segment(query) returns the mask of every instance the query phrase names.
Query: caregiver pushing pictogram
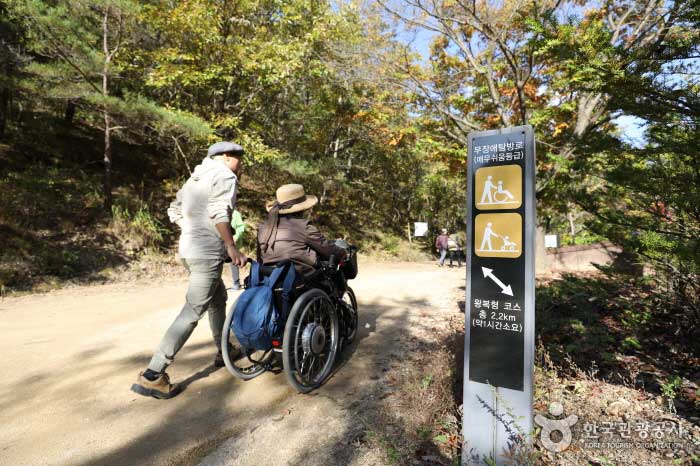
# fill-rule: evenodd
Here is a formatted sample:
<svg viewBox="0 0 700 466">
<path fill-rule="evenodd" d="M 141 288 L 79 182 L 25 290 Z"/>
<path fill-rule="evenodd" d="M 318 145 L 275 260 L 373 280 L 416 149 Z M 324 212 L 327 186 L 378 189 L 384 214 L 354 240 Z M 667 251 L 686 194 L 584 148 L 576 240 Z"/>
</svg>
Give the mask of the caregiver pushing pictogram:
<svg viewBox="0 0 700 466">
<path fill-rule="evenodd" d="M 491 241 L 492 237 L 499 238 L 502 240 L 502 244 L 500 248 L 500 251 L 509 252 L 518 252 L 517 244 L 515 242 L 511 241 L 508 235 L 502 236 L 495 232 L 494 231 L 492 222 L 488 222 L 484 229 L 481 244 L 477 252 L 498 252 L 499 250 L 495 250 Z"/>
</svg>

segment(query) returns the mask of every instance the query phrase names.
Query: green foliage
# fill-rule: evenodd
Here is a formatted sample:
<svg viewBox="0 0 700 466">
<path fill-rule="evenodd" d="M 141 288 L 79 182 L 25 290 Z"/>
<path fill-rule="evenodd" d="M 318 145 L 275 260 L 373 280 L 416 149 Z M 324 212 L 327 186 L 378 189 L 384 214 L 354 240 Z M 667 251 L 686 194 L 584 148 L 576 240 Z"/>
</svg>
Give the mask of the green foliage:
<svg viewBox="0 0 700 466">
<path fill-rule="evenodd" d="M 674 400 L 678 394 L 678 392 L 682 385 L 682 380 L 679 376 L 675 375 L 666 382 L 661 385 L 661 391 L 663 396 L 670 400 Z"/>
<path fill-rule="evenodd" d="M 589 221 L 590 228 L 609 238 L 653 265 L 662 277 L 667 277 L 680 305 L 690 308 L 695 323 L 700 315 L 700 304 L 697 300 L 699 291 L 697 278 L 700 274 L 700 215 L 697 208 L 700 201 L 700 176 L 692 147 L 692 139 L 699 126 L 694 122 L 673 121 L 666 124 L 653 124 L 648 132 L 649 144 L 641 149 L 626 148 L 621 153 L 603 152 L 591 158 L 596 168 L 595 174 L 607 182 L 579 194 L 579 203 L 596 216 Z"/>
<path fill-rule="evenodd" d="M 85 186 L 59 182 L 58 194 L 86 201 L 81 214 L 91 213 L 83 227 L 100 220 L 95 204 L 114 195 L 118 200 L 110 228 L 133 238 L 126 249 L 158 248 L 172 241 L 170 229 L 162 223 L 169 198 L 214 140 L 234 139 L 246 148 L 241 204 L 245 216 L 257 222 L 278 184 L 298 181 L 322 200 L 314 215 L 325 232 L 367 245 L 373 254 L 409 259 L 429 257 L 438 228 L 465 231 L 465 144 L 469 131 L 530 123 L 537 131 L 538 207 L 543 225 L 561 235 L 565 245 L 611 240 L 638 259 L 656 266 L 658 282 L 674 292 L 676 304 L 699 319 L 700 229 L 698 179 L 692 146 L 698 129 L 698 72 L 686 58 L 698 55 L 698 2 L 672 2 L 646 12 L 644 1 L 623 0 L 580 7 L 580 2 L 474 4 L 473 9 L 454 1 L 430 2 L 418 17 L 410 18 L 415 0 L 382 3 L 412 29 L 432 24 L 430 56 L 423 60 L 388 27 L 382 5 L 353 2 L 246 0 L 237 2 L 148 0 L 27 1 L 11 0 L 0 4 L 0 138 L 9 127 L 11 143 L 32 154 L 42 142 L 20 138 L 30 120 L 48 122 L 46 139 L 59 140 L 81 134 L 80 146 L 57 148 L 42 167 L 61 171 L 75 163 L 85 168 Z M 14 176 L 21 164 L 6 178 L 20 183 L 9 195 L 2 225 L 18 225 L 41 206 L 26 205 L 29 188 Z M 649 121 L 646 144 L 630 147 L 611 121 L 619 114 L 636 115 Z M 113 139 L 115 185 L 100 188 L 96 169 L 108 169 L 105 141 Z M 429 222 L 431 238 L 410 243 L 403 239 L 414 221 Z M 644 322 L 644 312 L 627 316 L 630 327 Z"/>
<path fill-rule="evenodd" d="M 637 338 L 633 337 L 629 336 L 631 337 L 626 337 L 622 342 L 622 346 L 627 350 L 640 350 L 642 349 L 642 345 L 640 343 Z"/>
<path fill-rule="evenodd" d="M 421 440 L 428 440 L 432 434 L 432 430 L 430 426 L 420 426 L 416 429 L 416 433 Z"/>
<path fill-rule="evenodd" d="M 71 196 L 85 204 L 83 208 L 70 201 L 51 229 L 73 216 L 91 215 L 77 227 L 86 238 L 96 233 L 112 236 L 112 245 L 130 257 L 142 250 L 173 245 L 173 231 L 165 223 L 164 213 L 171 196 L 202 157 L 207 145 L 222 138 L 235 140 L 246 148 L 240 206 L 244 216 L 255 225 L 264 213 L 263 206 L 281 183 L 299 182 L 323 201 L 313 216 L 328 236 L 341 236 L 365 246 L 376 240 L 376 255 L 410 260 L 428 258 L 421 243 L 409 244 L 404 240 L 407 225 L 419 218 L 431 194 L 416 196 L 424 182 L 424 165 L 431 164 L 415 146 L 420 129 L 411 110 L 411 99 L 398 83 L 393 82 L 384 66 L 400 57 L 401 48 L 377 15 L 352 3 L 340 5 L 306 0 L 223 2 L 200 0 L 190 2 L 109 0 L 79 2 L 30 0 L 7 2 L 7 15 L 16 27 L 12 43 L 3 29 L 2 53 L 7 53 L 8 80 L 1 81 L 13 94 L 12 144 L 29 153 L 52 152 L 36 166 L 38 171 L 56 168 L 72 173 L 77 169 L 91 180 L 78 186 L 60 183 L 59 196 Z M 3 224 L 19 223 L 29 210 L 43 207 L 27 202 L 34 185 L 31 177 L 15 177 L 25 166 L 24 160 L 12 168 L 10 179 L 28 184 L 25 189 L 9 189 Z M 23 139 L 27 120 L 45 123 L 42 136 Z M 102 223 L 98 204 L 113 196 L 115 201 L 109 222 Z M 111 170 L 103 161 L 109 158 L 104 142 L 109 138 L 114 159 Z M 114 174 L 114 185 L 100 188 L 101 168 L 106 179 Z M 26 55 L 15 58 L 5 44 L 16 44 Z M 69 144 L 46 144 L 47 140 L 73 141 Z M 443 150 L 435 143 L 432 152 Z"/>
<path fill-rule="evenodd" d="M 425 390 L 429 388 L 433 381 L 433 375 L 431 374 L 427 374 L 421 379 L 420 386 L 422 390 Z"/>
<path fill-rule="evenodd" d="M 646 30 L 627 28 L 621 18 L 631 18 L 644 7 L 640 2 L 629 2 L 621 10 L 612 5 L 587 11 L 584 15 L 563 20 L 561 15 L 549 14 L 544 22 L 529 22 L 538 56 L 549 64 L 550 86 L 559 95 L 579 96 L 570 107 L 563 97 L 556 110 L 546 110 L 538 117 L 566 117 L 575 121 L 562 126 L 557 139 L 569 147 L 568 158 L 551 160 L 557 172 L 541 198 L 555 212 L 571 212 L 573 203 L 582 213 L 586 231 L 594 238 L 606 238 L 623 247 L 625 253 L 654 267 L 660 285 L 672 293 L 674 305 L 696 324 L 700 321 L 698 278 L 700 274 L 700 216 L 696 207 L 700 204 L 700 185 L 693 146 L 700 121 L 697 65 L 683 58 L 697 55 L 700 39 L 697 27 L 699 10 L 697 2 L 674 2 L 648 14 Z M 630 145 L 610 123 L 611 117 L 623 114 L 644 118 L 648 124 L 644 144 Z M 585 126 L 581 120 L 581 111 L 589 102 L 589 115 L 596 117 Z M 664 16 L 666 7 L 672 16 Z"/>
<path fill-rule="evenodd" d="M 147 247 L 156 247 L 160 246 L 167 231 L 164 227 L 150 212 L 148 206 L 142 205 L 132 212 L 128 207 L 123 207 L 115 204 L 112 208 L 112 214 L 111 227 L 116 235 L 123 242 L 129 243 L 129 249 L 133 251 L 141 250 Z"/>
</svg>

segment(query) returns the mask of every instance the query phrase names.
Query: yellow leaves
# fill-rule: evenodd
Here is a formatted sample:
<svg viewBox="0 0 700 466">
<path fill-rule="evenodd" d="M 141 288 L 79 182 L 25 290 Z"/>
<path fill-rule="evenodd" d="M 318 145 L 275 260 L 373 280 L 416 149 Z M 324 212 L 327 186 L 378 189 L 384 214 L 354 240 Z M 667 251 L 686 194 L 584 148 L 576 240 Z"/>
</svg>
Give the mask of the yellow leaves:
<svg viewBox="0 0 700 466">
<path fill-rule="evenodd" d="M 360 110 L 351 117 L 352 120 L 362 120 L 369 115 L 369 112 L 364 110 Z"/>
<path fill-rule="evenodd" d="M 538 90 L 536 85 L 531 82 L 529 82 L 524 85 L 523 90 L 527 97 L 531 99 L 535 99 L 537 95 Z"/>
<path fill-rule="evenodd" d="M 501 122 L 500 116 L 495 114 L 491 114 L 493 115 L 489 115 L 486 119 L 487 123 L 491 126 L 498 126 Z"/>
<path fill-rule="evenodd" d="M 394 134 L 392 135 L 387 143 L 387 145 L 394 147 L 398 146 L 402 141 L 405 135 L 401 132 L 397 133 L 399 134 Z"/>
<path fill-rule="evenodd" d="M 501 89 L 501 93 L 505 96 L 512 97 L 516 95 L 517 93 L 517 88 L 513 86 L 509 87 L 504 87 Z"/>
<path fill-rule="evenodd" d="M 449 42 L 448 38 L 442 35 L 434 35 L 431 41 L 430 47 L 433 54 L 439 53 L 445 49 L 449 47 Z"/>
<path fill-rule="evenodd" d="M 569 127 L 569 125 L 567 123 L 563 122 L 558 124 L 557 124 L 553 133 L 553 136 L 556 137 Z"/>
</svg>

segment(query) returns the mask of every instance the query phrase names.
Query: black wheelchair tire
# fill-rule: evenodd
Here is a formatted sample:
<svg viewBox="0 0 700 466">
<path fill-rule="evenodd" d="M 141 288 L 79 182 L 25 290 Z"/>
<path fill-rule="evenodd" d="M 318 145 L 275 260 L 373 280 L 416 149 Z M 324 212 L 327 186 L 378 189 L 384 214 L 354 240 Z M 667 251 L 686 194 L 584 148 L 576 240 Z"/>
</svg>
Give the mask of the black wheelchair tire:
<svg viewBox="0 0 700 466">
<path fill-rule="evenodd" d="M 283 365 L 285 374 L 289 383 L 300 393 L 308 393 L 321 385 L 332 371 L 338 354 L 340 336 L 338 315 L 336 309 L 331 300 L 325 292 L 319 289 L 312 289 L 303 293 L 295 302 L 286 321 L 283 343 Z M 328 358 L 320 372 L 312 381 L 306 382 L 298 375 L 297 364 L 297 348 L 300 335 L 299 324 L 295 325 L 299 319 L 304 318 L 307 307 L 312 305 L 317 301 L 321 301 L 330 317 L 331 339 Z"/>
</svg>

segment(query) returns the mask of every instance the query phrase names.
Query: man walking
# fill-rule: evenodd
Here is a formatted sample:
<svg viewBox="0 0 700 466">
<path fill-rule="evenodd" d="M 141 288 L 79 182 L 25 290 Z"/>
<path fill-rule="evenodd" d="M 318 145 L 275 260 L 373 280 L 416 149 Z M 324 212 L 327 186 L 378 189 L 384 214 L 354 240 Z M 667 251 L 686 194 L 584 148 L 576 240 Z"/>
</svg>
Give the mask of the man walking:
<svg viewBox="0 0 700 466">
<path fill-rule="evenodd" d="M 442 228 L 440 235 L 436 238 L 435 245 L 436 250 L 438 251 L 440 255 L 439 261 L 439 265 L 441 268 L 444 264 L 448 249 L 448 242 L 449 238 L 447 234 L 447 229 Z"/>
<path fill-rule="evenodd" d="M 161 399 L 171 398 L 179 393 L 181 388 L 176 384 L 171 384 L 166 370 L 189 337 L 204 313 L 208 312 L 211 330 L 218 352 L 214 364 L 220 367 L 224 365 L 220 345 L 222 330 L 225 318 L 227 294 L 221 275 L 225 258 L 229 256 L 235 265 L 244 266 L 247 259 L 235 246 L 231 226 L 231 215 L 236 203 L 237 173 L 244 150 L 240 145 L 229 142 L 219 142 L 209 147 L 207 157 L 197 166 L 168 209 L 169 218 L 181 228 L 179 254 L 183 264 L 189 273 L 189 285 L 184 306 L 162 339 L 146 370 L 140 374 L 132 389 L 135 393 Z"/>
<path fill-rule="evenodd" d="M 457 233 L 454 233 L 449 236 L 448 242 L 449 260 L 450 261 L 449 266 L 452 267 L 453 265 L 453 260 L 456 260 L 458 264 L 458 267 L 461 267 L 462 245 L 459 237 Z"/>
</svg>

